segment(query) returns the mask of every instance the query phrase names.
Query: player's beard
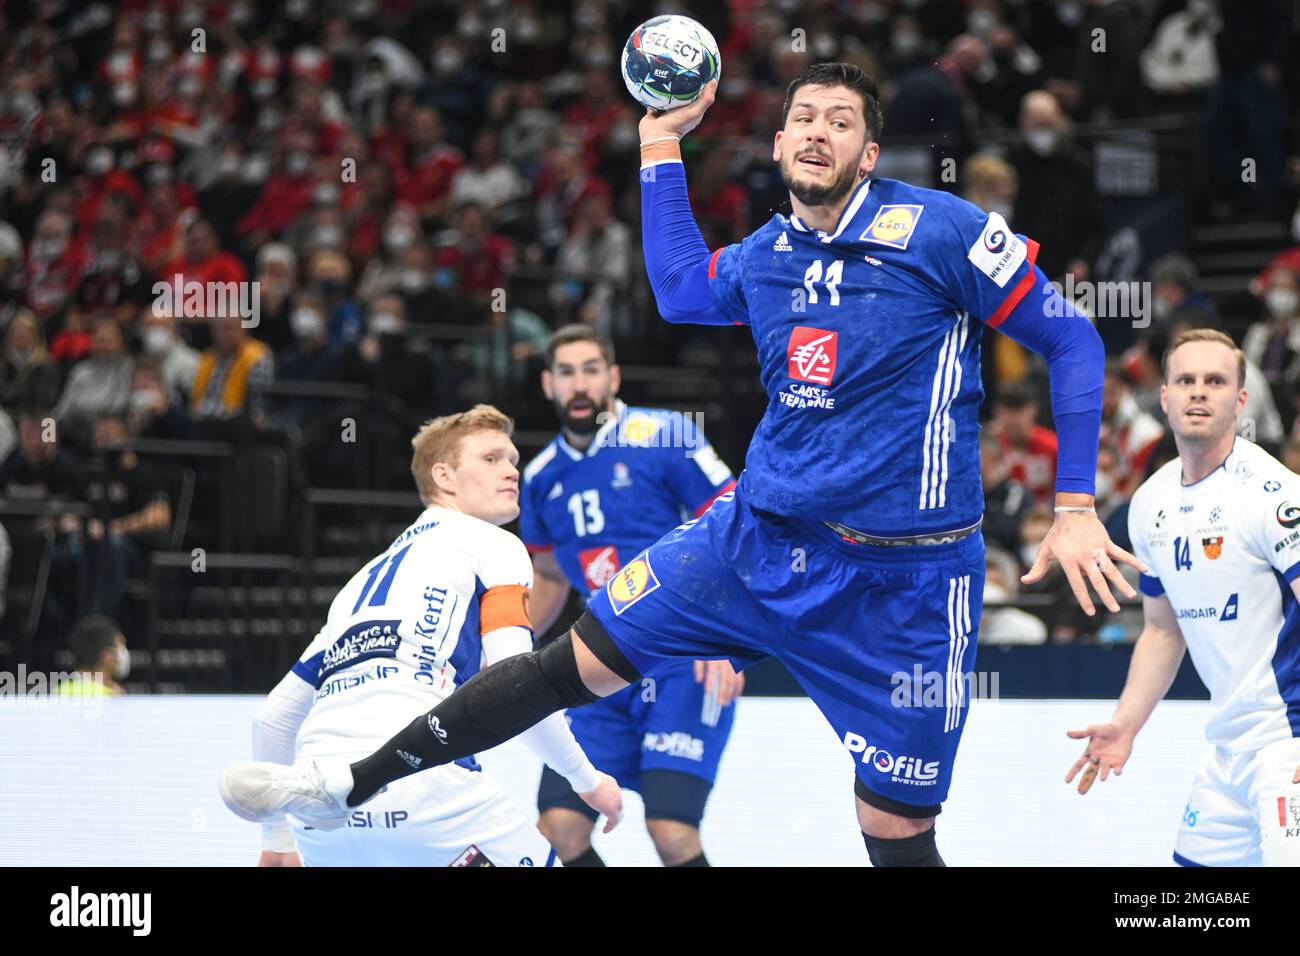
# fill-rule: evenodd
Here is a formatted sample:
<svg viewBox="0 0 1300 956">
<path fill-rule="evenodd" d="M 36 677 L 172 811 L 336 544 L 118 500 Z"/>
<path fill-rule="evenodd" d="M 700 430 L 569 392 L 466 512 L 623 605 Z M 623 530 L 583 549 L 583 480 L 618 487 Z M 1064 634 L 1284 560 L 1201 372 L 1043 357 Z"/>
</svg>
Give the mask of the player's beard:
<svg viewBox="0 0 1300 956">
<path fill-rule="evenodd" d="M 601 401 L 589 396 L 576 396 L 563 406 L 556 402 L 556 410 L 564 428 L 576 435 L 589 435 L 597 431 L 603 423 L 601 417 L 602 413 L 611 411 L 609 399 Z M 572 402 L 579 399 L 585 400 L 591 407 L 591 413 L 585 416 L 575 416 L 571 409 Z"/>
<path fill-rule="evenodd" d="M 796 159 L 792 156 L 788 161 L 784 160 L 778 166 L 784 183 L 792 195 L 806 206 L 821 206 L 834 205 L 842 200 L 854 187 L 859 181 L 857 164 L 847 168 L 839 176 L 824 184 L 796 180 Z"/>
</svg>

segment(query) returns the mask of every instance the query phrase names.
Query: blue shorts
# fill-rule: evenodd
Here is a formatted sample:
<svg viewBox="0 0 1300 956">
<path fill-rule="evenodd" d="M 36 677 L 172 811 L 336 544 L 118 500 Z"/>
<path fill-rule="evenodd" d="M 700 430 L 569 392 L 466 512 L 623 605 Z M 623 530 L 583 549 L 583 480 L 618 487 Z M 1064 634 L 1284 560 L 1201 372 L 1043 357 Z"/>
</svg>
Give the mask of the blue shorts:
<svg viewBox="0 0 1300 956">
<path fill-rule="evenodd" d="M 883 547 L 850 543 L 822 523 L 788 518 L 751 509 L 740 491 L 720 497 L 705 515 L 672 531 L 628 563 L 593 597 L 577 629 L 599 658 L 601 641 L 607 639 L 642 676 L 682 660 L 727 658 L 739 669 L 772 655 L 781 661 L 817 705 L 855 761 L 859 797 L 887 811 L 918 818 L 935 814 L 948 794 L 955 755 L 969 707 L 966 693 L 975 658 L 984 575 L 984 542 L 979 531 L 948 544 Z"/>
<path fill-rule="evenodd" d="M 594 703 L 569 710 L 566 715 L 575 737 L 596 768 L 613 776 L 621 786 L 641 793 L 645 800 L 647 817 L 667 818 L 698 826 L 734 722 L 735 705 L 721 708 L 706 700 L 704 685 L 695 681 L 693 665 L 676 663 L 661 670 L 656 675 Z M 574 794 L 565 780 L 547 768 L 538 793 L 539 811 L 561 806 L 588 813 L 586 805 Z M 662 771 L 689 775 L 702 783 L 684 785 L 654 775 Z"/>
</svg>

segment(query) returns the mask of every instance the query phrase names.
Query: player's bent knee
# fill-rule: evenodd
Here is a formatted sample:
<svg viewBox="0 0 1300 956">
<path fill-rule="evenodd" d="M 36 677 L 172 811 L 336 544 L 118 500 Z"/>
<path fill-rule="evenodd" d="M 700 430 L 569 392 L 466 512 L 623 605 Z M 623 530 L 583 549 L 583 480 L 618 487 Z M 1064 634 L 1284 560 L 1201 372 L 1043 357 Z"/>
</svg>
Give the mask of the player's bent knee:
<svg viewBox="0 0 1300 956">
<path fill-rule="evenodd" d="M 591 848 L 591 837 L 594 827 L 594 822 L 584 815 L 576 811 L 564 808 L 549 808 L 541 813 L 538 823 L 538 828 L 555 849 L 562 861 L 567 861 L 579 856 Z"/>
<path fill-rule="evenodd" d="M 646 818 L 646 827 L 661 860 L 667 866 L 677 866 L 701 856 L 702 847 L 698 828 L 676 820 Z"/>
<path fill-rule="evenodd" d="M 624 655 L 595 616 L 586 611 L 565 636 L 570 638 L 578 668 L 586 687 L 599 696 L 607 696 L 641 679 L 641 674 Z"/>
<path fill-rule="evenodd" d="M 856 808 L 860 826 L 864 834 L 885 839 L 893 839 L 909 837 L 931 829 L 941 808 L 937 805 L 925 806 L 905 804 L 869 790 L 859 777 L 855 779 Z"/>
</svg>

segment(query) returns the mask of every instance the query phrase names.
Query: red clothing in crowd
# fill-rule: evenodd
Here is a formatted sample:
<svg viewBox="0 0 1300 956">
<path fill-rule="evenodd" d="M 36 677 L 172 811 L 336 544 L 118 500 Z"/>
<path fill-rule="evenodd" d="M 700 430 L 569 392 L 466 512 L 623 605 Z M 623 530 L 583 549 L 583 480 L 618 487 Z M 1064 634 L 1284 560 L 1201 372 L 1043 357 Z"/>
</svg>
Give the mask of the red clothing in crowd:
<svg viewBox="0 0 1300 956">
<path fill-rule="evenodd" d="M 397 198 L 418 208 L 443 198 L 449 194 L 452 180 L 455 174 L 465 163 L 459 151 L 449 146 L 439 145 L 417 160 L 409 167 L 402 165 L 393 170 L 393 179 Z"/>
<path fill-rule="evenodd" d="M 1008 464 L 1008 477 L 1019 482 L 1026 487 L 1037 501 L 1049 504 L 1054 500 L 1058 443 L 1055 431 L 1041 426 L 1033 426 L 1027 444 L 1023 446 L 1015 446 L 1005 435 L 999 436 L 998 443 L 1003 459 Z"/>
<path fill-rule="evenodd" d="M 277 173 L 269 177 L 253 208 L 238 222 L 237 231 L 241 236 L 260 229 L 278 235 L 303 214 L 312 208 L 316 179 L 312 176 L 292 177 L 284 173 Z"/>
<path fill-rule="evenodd" d="M 738 183 L 728 181 L 701 200 L 692 190 L 691 203 L 694 216 L 708 240 L 717 240 L 713 245 L 738 242 L 748 233 L 749 207 L 748 191 Z M 710 236 L 711 231 L 721 235 Z"/>
<path fill-rule="evenodd" d="M 175 258 L 164 267 L 161 275 L 157 277 L 161 281 L 173 283 L 176 274 L 181 274 L 183 284 L 193 281 L 201 283 L 216 282 L 243 282 L 247 280 L 247 271 L 242 261 L 232 254 L 223 251 L 219 251 L 199 262 L 190 262 L 183 256 Z"/>
<path fill-rule="evenodd" d="M 444 246 L 436 250 L 434 260 L 436 270 L 450 269 L 456 273 L 455 285 L 458 290 L 471 294 L 491 294 L 492 290 L 504 287 L 506 276 L 514 267 L 514 253 L 512 244 L 503 236 L 492 234 L 486 237 L 479 249 L 469 250 L 457 245 Z"/>
<path fill-rule="evenodd" d="M 85 241 L 74 239 L 60 258 L 44 265 L 29 253 L 26 269 L 26 304 L 37 316 L 44 317 L 59 309 L 75 290 L 85 271 L 91 263 L 91 255 Z"/>
<path fill-rule="evenodd" d="M 78 204 L 76 215 L 79 228 L 88 235 L 92 232 L 101 205 L 106 197 L 114 193 L 120 193 L 129 199 L 135 209 L 139 209 L 145 202 L 145 192 L 133 175 L 124 170 L 115 168 L 99 177 L 84 177 L 85 190 Z"/>
</svg>

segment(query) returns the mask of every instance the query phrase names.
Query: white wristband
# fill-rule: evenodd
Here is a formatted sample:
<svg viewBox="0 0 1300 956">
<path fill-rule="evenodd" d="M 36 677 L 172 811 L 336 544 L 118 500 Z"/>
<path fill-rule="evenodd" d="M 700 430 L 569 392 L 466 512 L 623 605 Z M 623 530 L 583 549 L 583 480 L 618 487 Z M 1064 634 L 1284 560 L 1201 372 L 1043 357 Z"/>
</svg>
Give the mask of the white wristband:
<svg viewBox="0 0 1300 956">
<path fill-rule="evenodd" d="M 1054 509 L 1056 513 L 1095 513 L 1095 508 L 1083 506 L 1059 506 Z"/>
</svg>

